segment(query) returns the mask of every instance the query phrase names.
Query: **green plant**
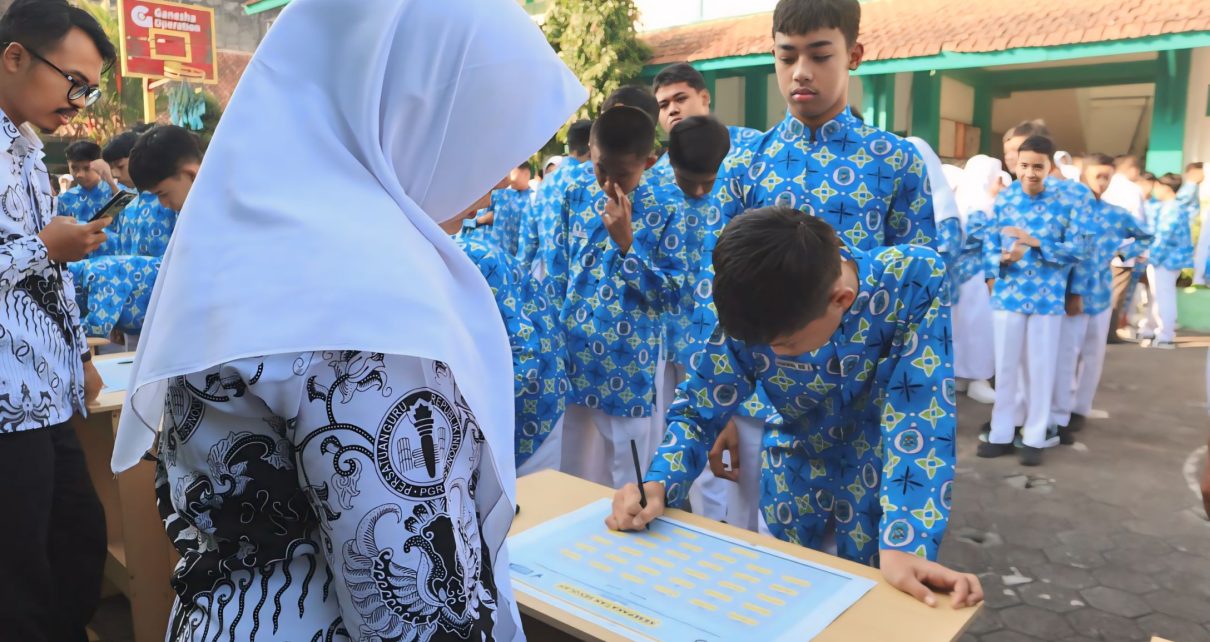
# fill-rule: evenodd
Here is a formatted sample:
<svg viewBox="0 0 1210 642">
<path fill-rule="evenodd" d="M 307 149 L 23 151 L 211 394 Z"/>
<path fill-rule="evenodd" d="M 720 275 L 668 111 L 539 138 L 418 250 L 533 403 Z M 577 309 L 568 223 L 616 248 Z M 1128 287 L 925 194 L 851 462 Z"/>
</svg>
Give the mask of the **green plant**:
<svg viewBox="0 0 1210 642">
<path fill-rule="evenodd" d="M 546 17 L 543 28 L 548 40 L 564 62 L 590 91 L 589 100 L 572 119 L 591 118 L 597 114 L 606 97 L 614 90 L 638 76 L 650 54 L 647 47 L 638 39 L 635 24 L 639 16 L 634 0 L 554 0 Z M 558 134 L 558 141 L 565 141 L 567 124 Z"/>
</svg>

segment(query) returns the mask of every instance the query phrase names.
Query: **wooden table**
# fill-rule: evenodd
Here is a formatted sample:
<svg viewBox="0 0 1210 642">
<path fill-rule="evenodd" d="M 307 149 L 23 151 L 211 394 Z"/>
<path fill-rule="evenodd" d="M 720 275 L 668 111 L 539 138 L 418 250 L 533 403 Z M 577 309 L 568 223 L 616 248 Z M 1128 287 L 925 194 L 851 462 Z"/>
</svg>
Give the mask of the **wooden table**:
<svg viewBox="0 0 1210 642">
<path fill-rule="evenodd" d="M 885 583 L 877 570 L 678 510 L 668 510 L 668 516 L 727 536 L 770 548 L 789 555 L 873 579 L 878 584 L 815 639 L 821 642 L 893 641 L 898 642 L 942 642 L 956 640 L 966 629 L 983 606 L 958 610 L 949 609 L 947 598 L 941 598 L 938 608 L 930 608 Z M 516 534 L 613 494 L 611 489 L 554 471 L 543 471 L 519 479 L 517 486 L 518 504 L 522 507 L 509 534 Z M 578 639 L 599 642 L 613 642 L 627 639 L 517 589 L 517 599 L 522 615 Z"/>
<path fill-rule="evenodd" d="M 126 396 L 124 391 L 104 393 L 89 407 L 89 418 L 75 426 L 84 452 L 89 473 L 105 511 L 108 545 L 105 578 L 130 600 L 135 642 L 158 642 L 163 641 L 174 596 L 169 583 L 171 572 L 178 558 L 166 535 L 155 504 L 154 489 L 155 465 L 146 461 L 115 477 L 110 466 L 120 411 Z M 97 362 L 132 357 L 131 352 L 94 357 Z"/>
</svg>

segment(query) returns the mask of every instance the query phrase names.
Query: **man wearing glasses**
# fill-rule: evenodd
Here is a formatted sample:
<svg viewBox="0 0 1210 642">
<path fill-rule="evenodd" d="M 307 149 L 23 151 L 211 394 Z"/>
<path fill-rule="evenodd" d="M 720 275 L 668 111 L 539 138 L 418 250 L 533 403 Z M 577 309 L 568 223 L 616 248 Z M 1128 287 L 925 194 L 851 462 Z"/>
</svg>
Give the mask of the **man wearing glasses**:
<svg viewBox="0 0 1210 642">
<path fill-rule="evenodd" d="M 47 642 L 85 640 L 85 629 L 98 600 L 106 547 L 105 517 L 90 481 L 71 421 L 85 415 L 85 399 L 97 396 L 102 382 L 90 362 L 66 263 L 82 259 L 106 240 L 104 229 L 111 219 L 82 224 L 70 217 L 57 217 L 37 129 L 47 133 L 61 127 L 99 98 L 102 69 L 115 61 L 115 50 L 94 18 L 63 0 L 16 0 L 0 19 L 0 508 L 4 513 L 0 536 L 0 642 L 12 640 Z"/>
</svg>

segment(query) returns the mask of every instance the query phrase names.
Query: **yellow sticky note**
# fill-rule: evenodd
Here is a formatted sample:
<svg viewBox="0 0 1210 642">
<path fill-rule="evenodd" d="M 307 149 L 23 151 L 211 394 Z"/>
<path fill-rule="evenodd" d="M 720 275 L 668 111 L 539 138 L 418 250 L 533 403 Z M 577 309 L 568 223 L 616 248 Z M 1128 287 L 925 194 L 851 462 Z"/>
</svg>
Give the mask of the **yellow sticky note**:
<svg viewBox="0 0 1210 642">
<path fill-rule="evenodd" d="M 783 606 L 786 604 L 784 600 L 776 597 L 761 593 L 757 595 L 758 599 L 767 603 L 772 604 L 776 606 Z"/>
<path fill-rule="evenodd" d="M 771 615 L 771 610 L 759 606 L 752 603 L 746 603 L 742 605 L 744 609 L 745 609 L 766 617 Z"/>
<path fill-rule="evenodd" d="M 717 606 L 708 602 L 701 600 L 697 598 L 690 599 L 690 604 L 709 611 L 717 611 Z"/>
<path fill-rule="evenodd" d="M 757 626 L 757 621 L 749 617 L 740 614 L 735 612 L 732 612 L 728 615 L 730 619 L 746 624 L 750 626 Z"/>
</svg>

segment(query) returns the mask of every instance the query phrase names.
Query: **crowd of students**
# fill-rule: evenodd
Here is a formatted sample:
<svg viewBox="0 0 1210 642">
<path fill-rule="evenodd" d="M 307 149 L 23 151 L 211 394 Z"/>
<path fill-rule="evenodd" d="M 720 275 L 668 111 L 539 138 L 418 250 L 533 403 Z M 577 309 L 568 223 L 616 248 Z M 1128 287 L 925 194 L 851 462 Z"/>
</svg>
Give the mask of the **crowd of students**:
<svg viewBox="0 0 1210 642">
<path fill-rule="evenodd" d="M 1044 451 L 1073 439 L 1091 412 L 1108 341 L 1136 340 L 1157 350 L 1174 347 L 1176 282 L 1181 271 L 1195 266 L 1190 221 L 1199 212 L 1200 163 L 1181 176 L 1145 174 L 1135 158 L 1059 153 L 1040 121 L 1023 122 L 1004 136 L 1004 161 L 977 155 L 960 167 L 944 164 L 923 140 L 904 139 L 865 123 L 848 101 L 849 73 L 862 62 L 857 0 L 781 0 L 772 15 L 775 73 L 786 105 L 786 118 L 766 132 L 726 126 L 711 115 L 711 95 L 701 74 L 684 62 L 662 69 L 650 87 L 626 86 L 609 95 L 596 118 L 568 126 L 566 155 L 547 160 L 537 178 L 507 153 L 530 152 L 578 103 L 565 70 L 525 27 L 492 25 L 467 50 L 513 39 L 556 99 L 538 113 L 506 97 L 494 117 L 516 106 L 518 126 L 495 142 L 500 151 L 469 159 L 426 141 L 449 125 L 435 106 L 409 122 L 384 110 L 379 122 L 362 123 L 361 104 L 447 91 L 410 85 L 422 80 L 374 76 L 374 84 L 348 87 L 339 72 L 312 80 L 342 97 L 308 104 L 277 122 L 254 125 L 257 104 L 288 92 L 274 72 L 310 55 L 291 39 L 332 16 L 321 0 L 295 2 L 263 44 L 207 154 L 208 180 L 196 135 L 173 125 L 136 128 L 102 146 L 78 141 L 66 150 L 74 186 L 50 201 L 49 177 L 37 161 L 13 154 L 18 145 L 36 145 L 28 126 L 77 109 L 102 61 L 114 58 L 86 18 L 59 1 L 18 0 L 2 21 L 6 65 L 36 65 L 34 46 L 80 52 L 66 107 L 35 108 L 0 94 L 12 155 L 30 168 L 30 184 L 48 183 L 28 205 L 36 213 L 4 243 L 4 283 L 39 269 L 75 300 L 65 303 L 81 322 L 72 336 L 107 337 L 130 351 L 139 346 L 145 323 L 158 334 L 141 350 L 115 469 L 133 465 L 167 404 L 157 489 L 169 533 L 183 558 L 172 581 L 181 599 L 173 616 L 172 639 L 191 639 L 224 613 L 220 587 L 260 601 L 272 591 L 298 591 L 298 617 L 281 625 L 287 632 L 339 631 L 325 584 L 296 565 L 322 556 L 344 621 L 384 600 L 359 564 L 375 556 L 377 518 L 401 507 L 402 537 L 460 537 L 458 545 L 428 551 L 432 565 L 452 564 L 452 550 L 464 574 L 463 601 L 477 604 L 475 615 L 437 610 L 442 627 L 492 634 L 485 612 L 508 606 L 507 565 L 495 502 L 511 501 L 509 476 L 553 468 L 618 489 L 607 525 L 622 530 L 641 529 L 667 507 L 679 507 L 879 568 L 892 585 L 931 605 L 935 589 L 951 592 L 954 607 L 977 604 L 983 598 L 977 577 L 935 562 L 953 501 L 957 393 L 994 406 L 977 455 L 1040 465 Z M 333 194 L 379 207 L 385 195 L 407 225 L 392 232 L 415 255 L 429 258 L 416 273 L 393 263 L 396 253 L 367 237 L 360 212 L 325 211 L 328 223 L 308 212 Z M 311 164 L 316 185 L 277 193 L 252 179 L 258 151 L 229 132 L 315 147 L 298 147 L 296 161 Z M 287 314 L 291 304 L 342 271 L 376 283 L 338 286 L 306 318 L 251 332 L 233 320 Z M 511 420 L 483 400 L 499 389 L 488 346 L 505 329 L 511 354 Z M 231 512 L 230 504 L 252 485 L 276 502 L 268 523 Z M 369 319 L 383 309 L 443 319 L 405 336 Z M 25 413 L 1 433 L 51 427 L 58 436 L 72 413 Z M 435 9 L 417 4 L 382 9 L 438 22 L 444 10 L 481 24 L 467 8 Z M 138 192 L 119 215 L 94 221 L 96 214 L 116 192 Z M 387 424 L 412 421 L 419 436 L 382 446 Z M 96 370 L 89 365 L 68 406 L 97 394 Z M 425 172 L 408 165 L 407 150 L 424 151 L 445 164 Z M 234 615 L 232 639 L 256 639 L 259 624 Z M 37 235 L 43 257 L 19 268 L 25 236 Z M 69 25 L 60 29 L 29 17 L 53 5 Z M 153 285 L 175 263 L 161 285 L 159 324 L 149 322 Z M 377 616 L 362 619 L 362 633 L 403 630 Z M 45 614 L 4 614 L 33 633 Z M 378 133 L 408 131 L 415 139 L 396 148 Z M 475 203 L 463 208 L 466 189 L 496 185 Z M 201 297 L 206 269 L 226 285 Z M 359 466 L 387 466 L 380 488 Z M 450 113 L 479 109 L 450 92 Z M 0 559 L 23 578 L 42 571 Z M 194 202 L 165 261 L 183 207 Z M 476 270 L 468 274 L 449 253 L 458 250 Z M 454 75 L 466 61 L 438 59 Z M 137 391 L 162 380 L 152 401 Z M 640 454 L 643 479 L 636 480 L 632 448 Z M 264 454 L 240 461 L 244 445 Z M 11 35 L 22 27 L 45 41 Z"/>
</svg>

